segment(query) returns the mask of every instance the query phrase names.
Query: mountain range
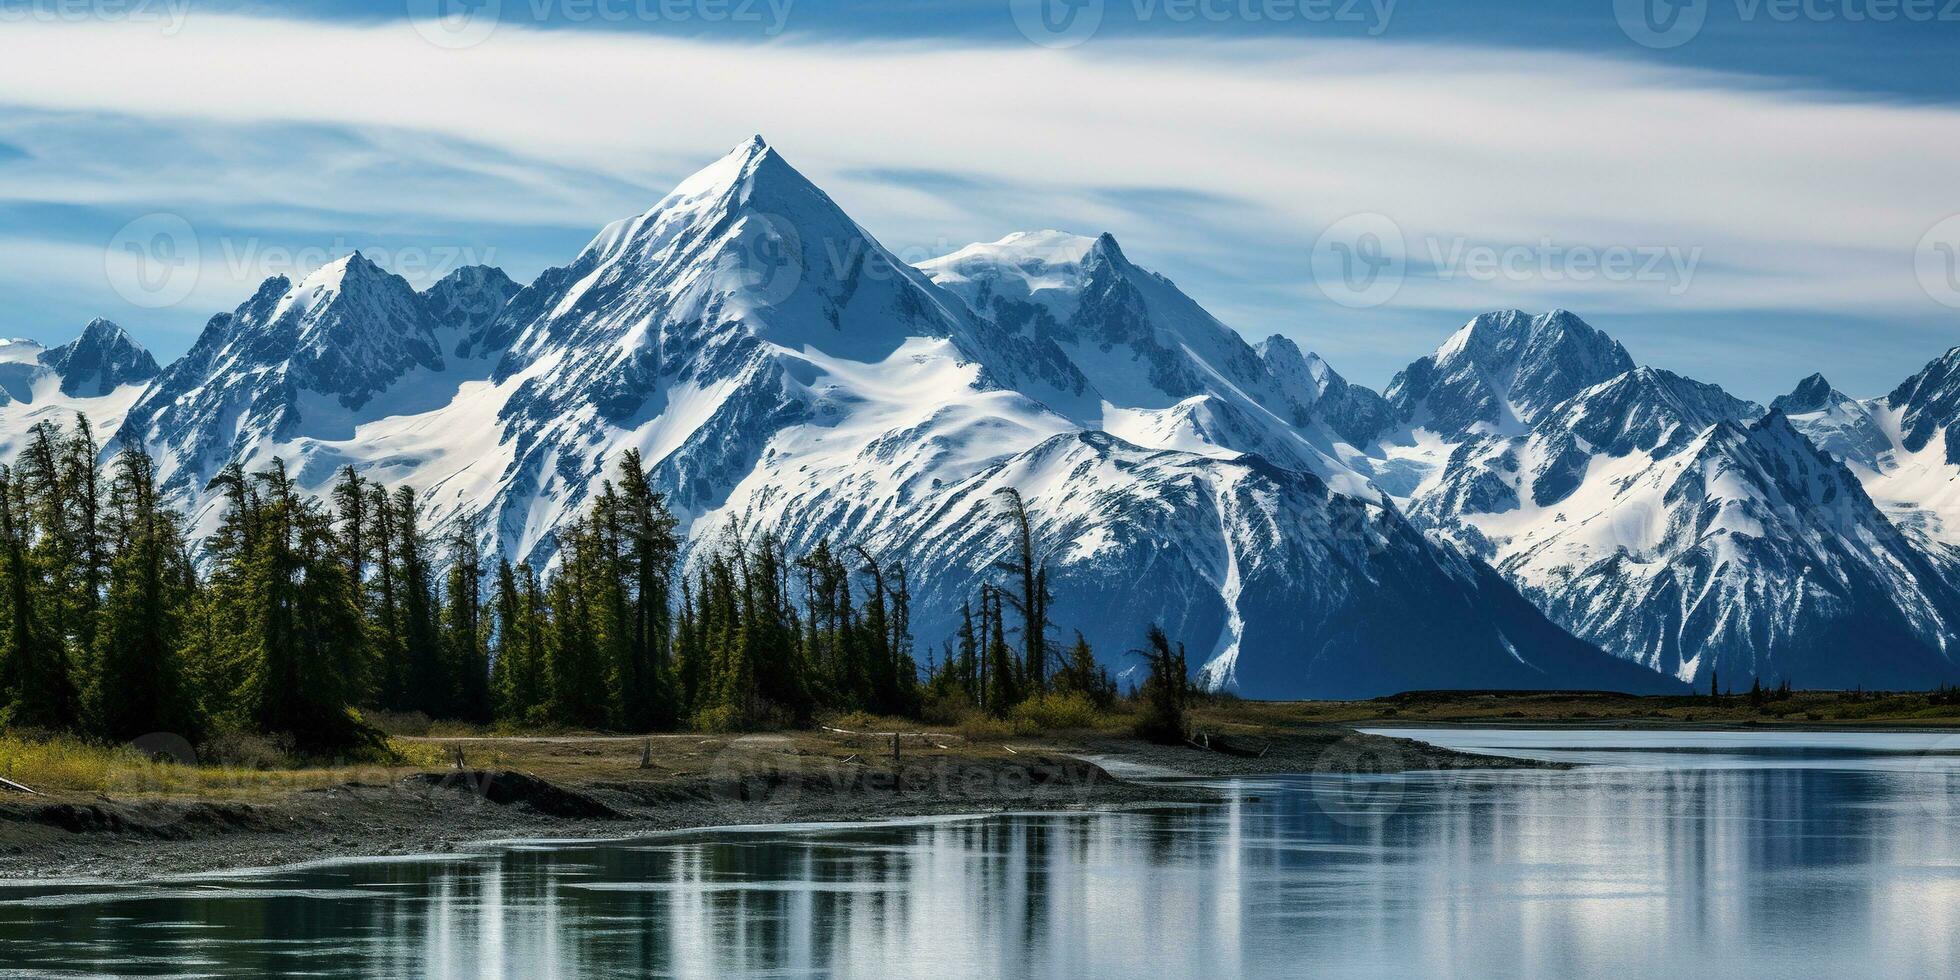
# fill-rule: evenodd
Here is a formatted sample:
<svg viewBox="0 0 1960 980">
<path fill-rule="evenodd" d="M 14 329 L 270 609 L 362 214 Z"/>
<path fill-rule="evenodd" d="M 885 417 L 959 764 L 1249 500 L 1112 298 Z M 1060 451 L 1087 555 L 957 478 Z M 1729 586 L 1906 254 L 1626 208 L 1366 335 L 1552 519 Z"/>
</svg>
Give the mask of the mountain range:
<svg viewBox="0 0 1960 980">
<path fill-rule="evenodd" d="M 156 456 L 164 489 L 207 532 L 219 517 L 207 484 L 223 465 L 284 459 L 303 487 L 322 493 L 342 467 L 416 491 L 432 528 L 470 528 L 488 553 L 550 565 L 556 529 L 580 510 L 627 448 L 639 450 L 697 552 L 727 535 L 772 528 L 793 551 L 828 536 L 908 564 L 915 636 L 932 649 L 954 631 L 962 604 L 1010 547 L 1004 488 L 1024 497 L 1052 573 L 1057 625 L 1082 631 L 1114 668 L 1153 621 L 1187 644 L 1206 684 L 1260 697 L 1361 697 L 1419 688 L 1686 690 L 1710 677 L 1820 687 L 1926 687 L 1960 680 L 1960 438 L 1960 347 L 1878 399 L 1849 398 L 1815 375 L 1766 408 L 1650 365 L 1568 311 L 1479 315 L 1375 393 L 1279 335 L 1253 345 L 1160 275 L 1133 264 L 1113 237 L 1025 231 L 911 266 L 899 260 L 759 137 L 691 176 L 646 212 L 608 225 L 572 260 L 521 286 L 494 268 L 464 267 L 421 292 L 356 252 L 297 281 L 275 276 L 233 311 L 213 316 L 187 354 L 162 368 L 116 325 L 98 319 L 62 348 L 15 340 L 0 346 L 0 453 L 11 453 L 35 422 L 82 412 L 116 445 L 142 445 Z"/>
</svg>

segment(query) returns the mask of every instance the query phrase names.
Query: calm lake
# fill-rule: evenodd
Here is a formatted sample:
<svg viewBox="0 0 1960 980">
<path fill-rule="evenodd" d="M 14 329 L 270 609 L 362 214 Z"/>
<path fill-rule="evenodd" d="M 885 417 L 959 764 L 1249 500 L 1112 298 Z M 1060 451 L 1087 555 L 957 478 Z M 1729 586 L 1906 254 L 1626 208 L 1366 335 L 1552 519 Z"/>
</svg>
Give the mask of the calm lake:
<svg viewBox="0 0 1960 980">
<path fill-rule="evenodd" d="M 0 969 L 33 975 L 624 976 L 1090 977 L 1231 976 L 1445 977 L 1960 976 L 1960 754 L 1960 736 L 1448 730 L 1396 733 L 1474 751 L 1586 762 L 1586 769 L 1362 777 L 1328 774 L 1219 783 L 1237 802 L 1212 807 L 708 833 L 596 845 L 523 845 L 437 859 L 375 861 L 145 885 L 0 887 Z"/>
</svg>

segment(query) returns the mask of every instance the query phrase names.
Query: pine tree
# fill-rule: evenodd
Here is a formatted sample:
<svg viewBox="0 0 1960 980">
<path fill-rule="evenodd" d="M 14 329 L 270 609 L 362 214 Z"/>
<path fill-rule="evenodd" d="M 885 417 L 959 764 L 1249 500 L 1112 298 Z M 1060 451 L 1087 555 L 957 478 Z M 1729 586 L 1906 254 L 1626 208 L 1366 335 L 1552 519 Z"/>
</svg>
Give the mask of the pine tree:
<svg viewBox="0 0 1960 980">
<path fill-rule="evenodd" d="M 400 487 L 395 491 L 392 509 L 395 538 L 392 554 L 397 565 L 393 583 L 399 594 L 400 645 L 405 665 L 405 704 L 432 717 L 449 717 L 459 695 L 457 681 L 443 656 L 427 541 L 419 527 L 417 500 L 412 488 Z"/>
<path fill-rule="evenodd" d="M 486 625 L 483 621 L 480 587 L 482 559 L 474 534 L 468 527 L 460 527 L 450 536 L 441 621 L 441 642 L 446 671 L 455 678 L 456 694 L 455 715 L 469 721 L 488 722 L 492 716 Z"/>
<path fill-rule="evenodd" d="M 962 688 L 970 700 L 978 703 L 976 695 L 979 690 L 978 658 L 979 648 L 975 633 L 970 600 L 962 602 L 957 652 L 958 670 Z"/>
<path fill-rule="evenodd" d="M 1162 628 L 1154 624 L 1147 631 L 1146 648 L 1141 652 L 1148 664 L 1149 671 L 1141 690 L 1143 709 L 1136 726 L 1137 734 L 1152 741 L 1167 744 L 1179 744 L 1186 738 L 1185 718 L 1188 684 L 1184 651 L 1180 643 L 1174 650 Z"/>
<path fill-rule="evenodd" d="M 0 667 L 0 727 L 71 729 L 77 722 L 78 696 L 68 661 L 57 637 L 40 620 L 35 597 L 35 575 L 28 557 L 27 529 L 20 515 L 21 489 L 10 469 L 0 465 L 0 550 L 5 572 L 4 605 L 5 645 Z"/>
<path fill-rule="evenodd" d="M 546 588 L 551 629 L 547 656 L 552 718 L 560 724 L 591 729 L 606 728 L 610 715 L 606 671 L 593 631 L 591 603 L 595 543 L 585 529 L 574 527 L 561 535 L 563 566 Z"/>
<path fill-rule="evenodd" d="M 104 588 L 109 574 L 110 553 L 104 534 L 101 516 L 102 500 L 98 466 L 99 447 L 87 418 L 78 414 L 75 429 L 63 443 L 61 483 L 63 493 L 68 496 L 70 552 L 75 571 L 71 578 L 71 590 L 65 598 L 73 626 L 73 644 L 84 675 L 92 673 L 91 662 L 98 648 L 96 638 Z"/>
<path fill-rule="evenodd" d="M 1106 707 L 1113 703 L 1115 696 L 1115 682 L 1095 660 L 1092 648 L 1082 633 L 1078 630 L 1066 661 L 1056 679 L 1057 690 L 1083 695 L 1100 707 Z"/>
<path fill-rule="evenodd" d="M 371 610 L 365 630 L 374 677 L 373 685 L 377 702 L 394 710 L 409 710 L 412 706 L 408 681 L 406 632 L 403 626 L 397 551 L 399 530 L 392 496 L 380 485 L 369 485 L 367 510 L 373 523 L 366 536 L 371 542 L 374 573 L 370 599 L 365 603 Z"/>
<path fill-rule="evenodd" d="M 987 672 L 989 680 L 986 708 L 998 717 L 1005 717 L 1011 707 L 1021 699 L 1013 654 L 1005 641 L 1005 632 L 1001 627 L 1003 620 L 1003 591 L 997 588 L 987 588 L 983 594 L 983 602 L 991 598 L 991 645 L 987 653 Z"/>
<path fill-rule="evenodd" d="M 359 648 L 351 657 L 358 666 L 357 676 L 350 678 L 358 702 L 371 704 L 385 703 L 385 665 L 379 662 L 377 649 L 366 621 L 367 607 L 367 575 L 371 542 L 369 538 L 369 499 L 365 483 L 350 465 L 344 467 L 332 493 L 338 527 L 337 549 L 363 620 Z"/>
<path fill-rule="evenodd" d="M 1045 688 L 1049 625 L 1047 613 L 1049 596 L 1044 559 L 1037 557 L 1031 519 L 1022 496 L 1014 487 L 1003 487 L 994 492 L 1006 500 L 1012 526 L 1014 549 L 1013 557 L 997 563 L 999 568 L 1013 576 L 1020 589 L 1011 600 L 1022 619 L 1022 669 L 1027 685 L 1036 692 Z"/>
<path fill-rule="evenodd" d="M 195 585 L 178 515 L 158 503 L 153 459 L 140 451 L 125 449 L 117 458 L 110 487 L 109 530 L 115 556 L 108 570 L 106 601 L 96 637 L 95 666 L 86 694 L 93 732 L 109 741 L 124 741 L 153 732 L 170 732 L 195 740 L 202 724 L 181 655 Z"/>
<path fill-rule="evenodd" d="M 635 730 L 665 729 L 676 724 L 671 657 L 672 609 L 672 575 L 679 544 L 675 533 L 678 523 L 647 480 L 638 450 L 625 451 L 619 467 L 618 521 L 624 545 L 626 599 L 630 604 L 630 631 L 621 650 L 630 674 L 639 679 L 634 689 L 622 691 L 626 727 Z"/>
<path fill-rule="evenodd" d="M 281 460 L 275 458 L 267 469 L 254 475 L 255 492 L 241 498 L 256 511 L 240 522 L 251 529 L 245 549 L 219 556 L 236 587 L 225 598 L 238 604 L 247 671 L 241 694 L 244 714 L 256 730 L 283 735 L 302 753 L 321 754 L 374 746 L 376 738 L 349 709 L 362 623 L 353 587 L 337 554 L 332 522 L 313 500 L 300 496 Z"/>
</svg>

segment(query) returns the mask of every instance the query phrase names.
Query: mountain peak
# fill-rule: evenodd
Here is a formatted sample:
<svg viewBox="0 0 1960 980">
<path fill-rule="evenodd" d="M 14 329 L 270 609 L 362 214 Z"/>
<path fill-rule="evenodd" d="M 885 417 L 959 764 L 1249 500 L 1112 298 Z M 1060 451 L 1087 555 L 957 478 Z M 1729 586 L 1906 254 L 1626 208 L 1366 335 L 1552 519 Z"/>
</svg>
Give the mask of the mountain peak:
<svg viewBox="0 0 1960 980">
<path fill-rule="evenodd" d="M 1708 428 L 1730 422 L 1741 424 L 1760 415 L 1760 406 L 1732 396 L 1716 385 L 1700 382 L 1666 370 L 1642 366 L 1586 390 L 1543 414 L 1536 425 L 1541 432 L 1570 432 L 1609 455 L 1620 456 L 1636 451 L 1668 455 Z"/>
<path fill-rule="evenodd" d="M 1530 426 L 1545 410 L 1586 389 L 1635 369 L 1633 359 L 1618 342 L 1563 308 L 1536 316 L 1515 309 L 1481 314 L 1457 330 L 1435 353 L 1417 361 L 1395 377 L 1386 394 L 1405 421 L 1412 421 L 1450 438 L 1480 430 L 1515 430 Z"/>
<path fill-rule="evenodd" d="M 61 378 L 61 390 L 69 396 L 89 396 L 106 394 L 125 384 L 146 382 L 157 375 L 160 369 L 152 355 L 112 321 L 96 317 L 88 323 L 77 338 L 59 347 L 40 353 L 38 359 Z"/>
<path fill-rule="evenodd" d="M 1834 390 L 1826 378 L 1820 373 L 1813 373 L 1798 384 L 1790 393 L 1780 396 L 1773 401 L 1771 407 L 1773 411 L 1779 411 L 1786 415 L 1810 413 L 1820 411 L 1832 404 L 1846 399 Z"/>
<path fill-rule="evenodd" d="M 483 265 L 458 267 L 422 293 L 421 298 L 437 327 L 455 331 L 452 353 L 465 358 L 491 353 L 495 346 L 486 333 L 499 315 L 521 288 L 500 269 Z"/>
<path fill-rule="evenodd" d="M 993 242 L 975 242 L 948 254 L 919 263 L 918 268 L 943 287 L 982 279 L 994 282 L 996 287 L 1009 286 L 1014 299 L 1028 299 L 1045 290 L 1072 291 L 1081 285 L 1083 268 L 1098 251 L 1112 251 L 1121 257 L 1114 240 L 1106 234 L 1093 238 L 1059 230 L 1015 231 Z"/>
<path fill-rule="evenodd" d="M 341 291 L 349 282 L 364 283 L 387 277 L 391 275 L 367 258 L 357 249 L 347 255 L 323 265 L 301 279 L 294 291 Z"/>
</svg>

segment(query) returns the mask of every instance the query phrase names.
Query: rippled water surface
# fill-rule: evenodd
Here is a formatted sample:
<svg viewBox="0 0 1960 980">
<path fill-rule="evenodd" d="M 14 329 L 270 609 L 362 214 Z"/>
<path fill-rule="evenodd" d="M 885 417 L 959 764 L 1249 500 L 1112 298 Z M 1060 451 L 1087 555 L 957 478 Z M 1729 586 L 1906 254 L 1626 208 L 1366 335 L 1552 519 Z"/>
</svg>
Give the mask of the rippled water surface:
<svg viewBox="0 0 1960 980">
<path fill-rule="evenodd" d="M 1960 742 L 1939 737 L 1454 731 L 1403 733 L 1468 749 L 1588 762 L 1584 770 L 1292 777 L 1222 784 L 1233 804 L 1100 814 L 1012 816 L 857 827 L 725 832 L 598 845 L 533 845 L 437 859 L 350 863 L 268 874 L 144 885 L 0 887 L 0 967 L 27 973 L 352 976 L 803 975 L 884 977 L 1417 976 L 1960 976 L 1960 757 Z"/>
</svg>

